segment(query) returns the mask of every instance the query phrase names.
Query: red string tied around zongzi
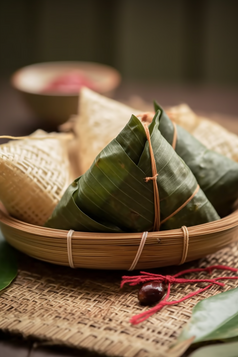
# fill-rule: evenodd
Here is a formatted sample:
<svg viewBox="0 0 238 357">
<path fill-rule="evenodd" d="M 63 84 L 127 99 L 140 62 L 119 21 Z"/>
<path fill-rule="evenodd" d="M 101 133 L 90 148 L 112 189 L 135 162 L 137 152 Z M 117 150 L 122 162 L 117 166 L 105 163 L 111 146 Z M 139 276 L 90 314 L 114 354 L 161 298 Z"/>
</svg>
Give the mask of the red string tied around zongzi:
<svg viewBox="0 0 238 357">
<path fill-rule="evenodd" d="M 178 278 L 182 275 L 197 272 L 207 272 L 211 274 L 213 270 L 217 269 L 226 271 L 237 272 L 238 269 L 226 266 L 220 265 L 215 265 L 206 268 L 202 268 L 188 269 L 180 272 L 172 276 L 168 275 L 164 276 L 160 274 L 155 274 L 147 272 L 140 272 L 141 275 L 135 276 L 123 276 L 122 279 L 121 288 L 127 283 L 132 286 L 150 281 L 155 281 L 163 283 L 168 285 L 167 292 L 163 300 L 153 307 L 147 311 L 141 313 L 132 317 L 130 321 L 133 324 L 138 324 L 142 322 L 151 316 L 155 313 L 161 310 L 164 306 L 173 305 L 181 302 L 201 293 L 205 291 L 215 284 L 223 287 L 226 285 L 217 280 L 225 280 L 238 279 L 238 276 L 220 277 L 215 278 L 211 279 L 194 279 Z M 206 287 L 202 288 L 190 293 L 178 300 L 168 301 L 170 296 L 171 284 L 176 284 L 201 283 L 199 282 L 209 283 Z"/>
</svg>

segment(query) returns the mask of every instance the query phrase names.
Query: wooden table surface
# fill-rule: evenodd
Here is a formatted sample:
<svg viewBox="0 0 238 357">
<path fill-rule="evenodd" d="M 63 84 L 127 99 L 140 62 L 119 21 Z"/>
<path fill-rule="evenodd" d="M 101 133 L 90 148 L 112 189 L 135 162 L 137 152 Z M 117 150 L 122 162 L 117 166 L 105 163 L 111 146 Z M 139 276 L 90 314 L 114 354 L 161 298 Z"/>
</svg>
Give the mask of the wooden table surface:
<svg viewBox="0 0 238 357">
<path fill-rule="evenodd" d="M 238 134 L 238 88 L 217 87 L 182 85 L 169 85 L 137 83 L 128 83 L 122 82 L 121 86 L 116 90 L 113 97 L 124 102 L 129 103 L 144 107 L 152 105 L 152 101 L 155 100 L 165 107 L 182 103 L 186 103 L 196 112 L 203 113 L 217 121 L 232 131 Z M 32 112 L 22 100 L 20 96 L 12 89 L 7 78 L 0 79 L 0 135 L 11 135 L 16 136 L 27 135 L 39 128 L 44 129 L 48 131 L 56 129 L 49 124 L 42 124 L 41 120 Z M 13 336 L 0 331 L 0 357 L 29 357 L 90 356 L 96 356 L 97 354 L 85 351 L 68 348 L 60 346 L 48 346 L 32 340 L 26 341 L 20 336 Z"/>
</svg>

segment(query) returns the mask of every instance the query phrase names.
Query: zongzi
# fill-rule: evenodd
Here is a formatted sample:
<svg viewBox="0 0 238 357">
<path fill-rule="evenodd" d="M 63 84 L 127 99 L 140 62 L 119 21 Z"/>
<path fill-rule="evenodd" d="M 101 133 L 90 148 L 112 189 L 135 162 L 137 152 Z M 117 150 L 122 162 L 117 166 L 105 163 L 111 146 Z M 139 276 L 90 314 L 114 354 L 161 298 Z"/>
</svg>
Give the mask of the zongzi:
<svg viewBox="0 0 238 357">
<path fill-rule="evenodd" d="M 164 138 L 172 145 L 179 156 L 184 160 L 191 170 L 196 178 L 199 184 L 209 200 L 221 216 L 226 216 L 232 212 L 234 202 L 238 199 L 238 163 L 214 151 L 210 150 L 193 136 L 180 126 L 172 122 L 165 112 L 159 105 L 155 103 L 155 110 L 159 110 L 160 114 L 160 124 L 159 129 Z"/>
<path fill-rule="evenodd" d="M 47 227 L 70 230 L 69 229 L 85 231 L 114 232 L 139 232 L 157 229 L 171 229 L 180 227 L 184 225 L 189 226 L 200 224 L 219 219 L 219 216 L 199 186 L 192 172 L 161 134 L 159 128 L 161 114 L 158 110 L 148 130 L 136 116 L 132 115 L 130 120 L 115 139 L 114 139 L 100 152 L 87 172 L 73 182 L 68 188 L 46 224 Z M 156 200 L 154 187 L 158 188 Z M 152 158 L 154 158 L 154 167 Z M 156 210 L 159 214 L 155 214 Z"/>
<path fill-rule="evenodd" d="M 188 105 L 182 104 L 177 106 L 169 108 L 167 114 L 174 122 L 178 124 L 189 132 L 198 140 L 202 143 L 208 148 L 230 158 L 238 163 L 238 136 L 225 128 L 221 125 L 216 122 L 195 114 Z"/>
<path fill-rule="evenodd" d="M 218 155 L 214 152 L 209 150 L 185 130 L 171 122 L 166 114 L 162 110 L 161 117 L 160 131 L 173 146 L 174 139 L 176 144 L 176 150 L 193 172 L 196 178 L 215 208 L 221 216 L 227 216 L 233 209 L 233 205 L 238 197 L 238 165 L 222 155 Z M 129 118 L 132 113 L 139 117 L 139 111 L 107 98 L 83 87 L 80 97 L 80 114 L 76 122 L 75 130 L 79 138 L 79 150 L 81 167 L 83 174 L 89 168 L 97 154 L 113 139 L 126 124 Z M 195 121 L 193 120 L 187 124 L 189 130 L 194 130 Z M 183 124 L 182 117 L 182 109 L 178 120 Z M 176 129 L 177 137 L 173 134 Z M 205 134 L 203 139 L 205 140 Z"/>
<path fill-rule="evenodd" d="M 12 140 L 5 144 L 0 145 L 0 199 L 10 215 L 22 221 L 37 225 L 43 225 L 46 220 L 53 211 L 71 181 L 69 170 L 69 161 L 67 151 L 67 143 L 66 136 L 55 132 L 53 136 L 39 129 L 31 135 L 23 140 Z"/>
<path fill-rule="evenodd" d="M 78 137 L 79 155 L 79 163 L 81 168 L 81 172 L 85 173 L 101 150 L 119 133 L 126 124 L 132 113 L 135 114 L 139 111 L 97 93 L 85 87 L 80 90 L 79 116 L 76 118 L 75 131 Z"/>
</svg>

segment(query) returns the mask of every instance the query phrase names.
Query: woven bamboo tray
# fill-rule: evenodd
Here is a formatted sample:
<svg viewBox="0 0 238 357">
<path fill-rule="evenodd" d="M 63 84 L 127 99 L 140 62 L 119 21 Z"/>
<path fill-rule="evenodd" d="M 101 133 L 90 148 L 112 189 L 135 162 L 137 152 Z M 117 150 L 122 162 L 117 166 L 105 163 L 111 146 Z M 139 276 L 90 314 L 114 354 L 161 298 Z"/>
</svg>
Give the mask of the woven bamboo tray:
<svg viewBox="0 0 238 357">
<path fill-rule="evenodd" d="M 143 233 L 104 233 L 74 232 L 71 240 L 70 247 L 72 251 L 71 257 L 74 268 L 106 269 L 120 269 L 124 270 L 143 269 L 147 269 L 179 264 L 204 257 L 217 251 L 238 240 L 238 209 L 228 216 L 217 221 L 190 227 L 187 228 L 188 235 L 181 229 L 153 232 L 149 232 L 143 248 L 141 245 Z M 40 260 L 55 264 L 73 266 L 70 263 L 69 248 L 67 239 L 68 231 L 48 228 L 32 225 L 13 218 L 1 210 L 0 221 L 1 228 L 5 238 L 11 245 L 20 251 L 30 256 Z M 137 255 L 137 262 L 134 262 Z M 137 254 L 141 249 L 141 254 Z"/>
</svg>

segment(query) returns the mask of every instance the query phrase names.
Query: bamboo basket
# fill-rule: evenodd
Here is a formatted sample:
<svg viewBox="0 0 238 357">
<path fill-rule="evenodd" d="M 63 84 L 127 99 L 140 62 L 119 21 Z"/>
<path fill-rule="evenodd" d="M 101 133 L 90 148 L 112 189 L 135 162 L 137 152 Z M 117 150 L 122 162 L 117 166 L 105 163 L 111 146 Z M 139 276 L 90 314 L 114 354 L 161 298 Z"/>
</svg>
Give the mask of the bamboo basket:
<svg viewBox="0 0 238 357">
<path fill-rule="evenodd" d="M 68 231 L 48 228 L 42 226 L 30 224 L 19 220 L 10 216 L 3 207 L 0 206 L 0 226 L 6 240 L 14 247 L 20 251 L 34 258 L 54 264 L 78 268 L 124 270 L 144 269 L 148 269 L 172 265 L 176 265 L 202 258 L 224 248 L 230 244 L 238 240 L 238 209 L 228 216 L 216 221 L 200 225 L 188 227 L 185 231 L 183 228 L 163 231 L 148 232 L 147 239 L 143 246 L 143 233 L 112 233 L 74 232 L 69 245 Z M 210 129 L 211 134 L 215 124 L 209 121 Z M 225 129 L 221 127 L 220 130 L 221 138 Z M 180 111 L 175 108 L 175 114 Z"/>
<path fill-rule="evenodd" d="M 188 227 L 189 240 L 181 229 L 162 231 L 149 232 L 143 249 L 136 265 L 134 269 L 147 269 L 179 264 L 198 259 L 215 252 L 225 247 L 238 239 L 238 209 L 228 216 L 217 221 L 195 226 Z M 74 267 L 77 268 L 125 270 L 130 270 L 141 243 L 142 233 L 106 233 L 74 232 L 71 243 L 72 245 L 72 256 Z M 3 234 L 7 241 L 14 247 L 24 253 L 34 258 L 54 264 L 65 265 L 70 265 L 67 242 L 68 231 L 48 228 L 34 225 L 23 222 L 11 217 L 1 208 L 0 223 Z"/>
</svg>

